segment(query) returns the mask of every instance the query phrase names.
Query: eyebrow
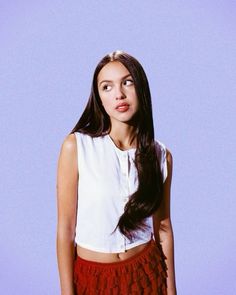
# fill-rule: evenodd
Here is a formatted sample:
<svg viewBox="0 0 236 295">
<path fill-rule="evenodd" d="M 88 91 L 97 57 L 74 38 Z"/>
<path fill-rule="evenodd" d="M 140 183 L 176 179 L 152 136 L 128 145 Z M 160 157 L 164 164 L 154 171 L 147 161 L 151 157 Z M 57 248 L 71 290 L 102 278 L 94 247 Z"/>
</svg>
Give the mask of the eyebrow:
<svg viewBox="0 0 236 295">
<path fill-rule="evenodd" d="M 99 86 L 104 82 L 113 82 L 110 80 L 104 80 L 100 82 L 99 85 Z M 120 79 L 122 80 L 130 76 L 132 77 L 131 74 L 128 74 L 123 77 Z"/>
</svg>

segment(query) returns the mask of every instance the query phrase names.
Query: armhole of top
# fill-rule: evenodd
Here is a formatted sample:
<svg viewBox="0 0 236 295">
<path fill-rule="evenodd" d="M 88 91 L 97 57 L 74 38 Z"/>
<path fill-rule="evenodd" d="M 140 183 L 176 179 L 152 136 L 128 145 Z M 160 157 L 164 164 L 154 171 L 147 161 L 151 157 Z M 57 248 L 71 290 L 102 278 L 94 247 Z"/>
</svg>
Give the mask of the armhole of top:
<svg viewBox="0 0 236 295">
<path fill-rule="evenodd" d="M 165 146 L 164 147 L 162 159 L 162 161 L 163 169 L 162 167 L 163 171 L 163 183 L 164 183 L 166 179 L 168 174 L 167 165 L 167 150 Z"/>
<path fill-rule="evenodd" d="M 167 150 L 165 144 L 161 142 L 158 140 L 155 141 L 160 145 L 161 153 L 160 166 L 163 177 L 163 183 L 164 183 L 167 177 L 168 172 L 167 167 Z"/>
<path fill-rule="evenodd" d="M 78 136 L 79 136 L 78 132 L 74 132 L 74 133 L 76 140 L 76 144 L 77 158 L 77 167 L 79 173 L 79 161 L 80 163 L 79 158 L 79 141 Z"/>
</svg>

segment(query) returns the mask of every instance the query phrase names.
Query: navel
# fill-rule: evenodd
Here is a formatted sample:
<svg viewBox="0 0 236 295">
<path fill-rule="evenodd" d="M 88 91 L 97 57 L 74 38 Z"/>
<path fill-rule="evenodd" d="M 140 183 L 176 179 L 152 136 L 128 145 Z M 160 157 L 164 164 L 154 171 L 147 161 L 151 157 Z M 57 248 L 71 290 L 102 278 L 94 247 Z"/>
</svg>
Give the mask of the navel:
<svg viewBox="0 0 236 295">
<path fill-rule="evenodd" d="M 124 254 L 122 253 L 117 253 L 117 258 L 120 259 L 121 259 L 121 254 Z M 125 250 L 125 252 L 123 253 L 125 253 L 129 250 Z"/>
</svg>

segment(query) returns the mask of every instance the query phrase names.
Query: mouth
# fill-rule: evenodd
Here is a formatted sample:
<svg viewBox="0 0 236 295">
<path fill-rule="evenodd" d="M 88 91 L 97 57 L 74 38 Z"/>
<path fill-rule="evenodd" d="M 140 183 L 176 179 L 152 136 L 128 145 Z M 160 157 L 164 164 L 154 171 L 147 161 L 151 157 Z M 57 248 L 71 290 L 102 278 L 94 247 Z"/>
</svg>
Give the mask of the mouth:
<svg viewBox="0 0 236 295">
<path fill-rule="evenodd" d="M 127 111 L 129 107 L 130 106 L 126 103 L 121 103 L 117 105 L 116 110 L 117 110 L 121 112 Z"/>
</svg>

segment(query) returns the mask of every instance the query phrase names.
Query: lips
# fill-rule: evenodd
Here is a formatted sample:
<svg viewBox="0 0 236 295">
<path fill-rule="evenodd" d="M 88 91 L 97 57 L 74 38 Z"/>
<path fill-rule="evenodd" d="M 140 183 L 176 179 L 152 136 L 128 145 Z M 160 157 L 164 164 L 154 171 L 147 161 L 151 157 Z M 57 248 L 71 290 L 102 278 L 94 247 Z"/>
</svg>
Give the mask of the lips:
<svg viewBox="0 0 236 295">
<path fill-rule="evenodd" d="M 129 108 L 129 104 L 125 103 L 121 103 L 116 106 L 116 110 L 119 112 L 126 112 Z"/>
<path fill-rule="evenodd" d="M 121 103 L 117 105 L 116 108 L 117 109 L 119 109 L 129 107 L 129 104 L 125 103 Z"/>
</svg>

